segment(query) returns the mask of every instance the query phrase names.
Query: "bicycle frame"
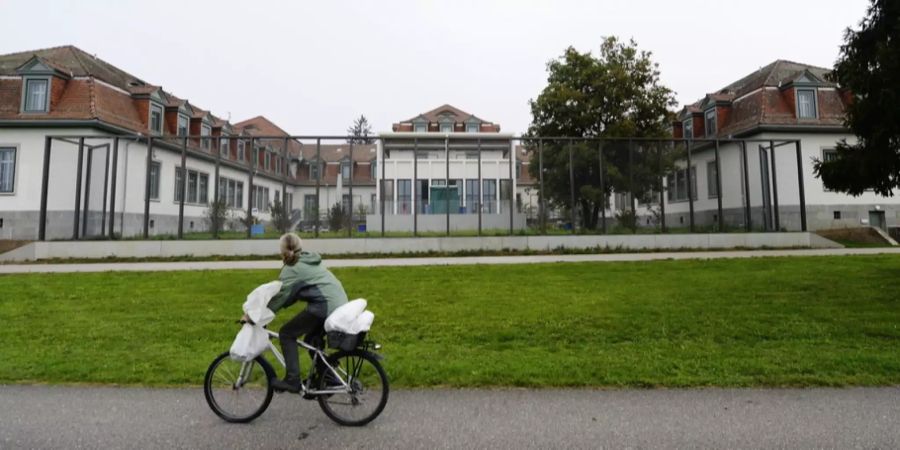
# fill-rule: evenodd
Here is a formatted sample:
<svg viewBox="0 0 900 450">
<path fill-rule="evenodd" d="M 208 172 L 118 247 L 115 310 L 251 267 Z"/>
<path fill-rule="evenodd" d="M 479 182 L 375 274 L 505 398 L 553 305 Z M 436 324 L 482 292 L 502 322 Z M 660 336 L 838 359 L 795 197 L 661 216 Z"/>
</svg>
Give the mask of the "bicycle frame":
<svg viewBox="0 0 900 450">
<path fill-rule="evenodd" d="M 328 362 L 325 353 L 321 350 L 302 341 L 298 340 L 298 344 L 307 350 L 313 352 L 313 358 L 306 378 L 305 383 L 301 384 L 301 391 L 303 394 L 316 395 L 337 394 L 350 392 L 350 375 L 345 373 L 347 379 L 341 376 L 342 369 L 332 367 Z M 341 384 L 341 389 L 335 389 L 319 390 L 311 386 L 313 372 L 319 360 Z M 277 361 L 285 368 L 285 362 L 284 357 L 276 347 L 272 340 L 279 337 L 278 333 L 269 330 L 265 330 L 269 337 L 268 348 L 274 355 Z M 242 365 L 241 373 L 236 384 L 241 385 L 244 379 L 249 375 L 249 371 L 252 366 L 252 362 L 247 362 Z"/>
</svg>

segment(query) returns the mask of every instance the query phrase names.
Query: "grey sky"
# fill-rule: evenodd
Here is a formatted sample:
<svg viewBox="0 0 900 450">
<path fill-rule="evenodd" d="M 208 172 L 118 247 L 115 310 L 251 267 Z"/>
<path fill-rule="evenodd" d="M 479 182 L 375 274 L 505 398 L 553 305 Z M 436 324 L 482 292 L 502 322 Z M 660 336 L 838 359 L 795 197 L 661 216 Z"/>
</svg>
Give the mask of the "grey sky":
<svg viewBox="0 0 900 450">
<path fill-rule="evenodd" d="M 378 131 L 389 130 L 391 122 L 406 119 L 447 102 L 484 119 L 500 123 L 504 132 L 523 133 L 531 119 L 527 101 L 537 96 L 546 82 L 545 64 L 571 45 L 582 51 L 597 51 L 602 36 L 634 37 L 641 49 L 652 51 L 660 67 L 663 83 L 676 91 L 679 102 L 691 102 L 778 58 L 830 67 L 837 55 L 844 28 L 858 24 L 867 6 L 867 0 L 645 1 L 372 1 L 282 2 L 259 0 L 250 2 L 210 1 L 95 1 L 0 0 L 0 54 L 72 43 L 141 78 L 235 122 L 263 114 L 294 134 L 343 134 L 353 118 L 364 112 Z"/>
</svg>

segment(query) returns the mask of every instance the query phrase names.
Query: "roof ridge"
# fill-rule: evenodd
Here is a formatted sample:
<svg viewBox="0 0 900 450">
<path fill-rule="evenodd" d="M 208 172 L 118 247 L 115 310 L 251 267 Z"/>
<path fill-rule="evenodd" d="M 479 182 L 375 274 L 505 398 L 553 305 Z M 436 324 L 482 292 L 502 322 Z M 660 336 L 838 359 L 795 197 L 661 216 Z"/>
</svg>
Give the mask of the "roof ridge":
<svg viewBox="0 0 900 450">
<path fill-rule="evenodd" d="M 16 52 L 5 54 L 0 55 L 0 57 L 13 56 L 15 55 L 30 54 L 37 56 L 37 52 L 41 52 L 50 50 L 54 50 L 72 47 L 71 43 L 70 44 L 62 45 L 38 49 L 34 49 Z"/>
</svg>

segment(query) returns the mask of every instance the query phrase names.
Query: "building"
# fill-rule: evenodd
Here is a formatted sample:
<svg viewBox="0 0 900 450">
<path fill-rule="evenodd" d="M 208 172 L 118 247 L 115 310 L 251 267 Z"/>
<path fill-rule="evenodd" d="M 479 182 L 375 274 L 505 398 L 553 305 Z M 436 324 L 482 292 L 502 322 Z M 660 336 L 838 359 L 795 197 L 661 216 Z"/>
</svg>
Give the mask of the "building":
<svg viewBox="0 0 900 450">
<path fill-rule="evenodd" d="M 293 205 L 295 175 L 302 159 L 302 144 L 291 139 L 257 139 L 253 136 L 288 136 L 284 131 L 262 117 L 234 124 L 75 47 L 65 46 L 0 56 L 0 239 L 36 239 L 38 235 L 46 136 L 89 136 L 85 138 L 53 139 L 49 168 L 46 225 L 48 239 L 99 236 L 110 232 L 122 236 L 138 236 L 146 225 L 149 235 L 174 233 L 178 226 L 179 209 L 184 198 L 183 228 L 187 232 L 207 229 L 206 212 L 217 194 L 230 208 L 227 228 L 245 228 L 241 220 L 248 210 L 260 221 L 270 220 L 269 208 L 278 200 Z M 185 170 L 181 166 L 182 148 L 185 153 Z M 144 220 L 145 208 L 149 209 L 149 220 Z M 107 230 L 110 222 L 116 223 L 114 230 Z M 154 143 L 148 158 L 151 137 Z"/>
<path fill-rule="evenodd" d="M 669 226 L 688 226 L 690 205 L 694 208 L 696 225 L 714 228 L 718 222 L 718 196 L 722 195 L 723 219 L 727 227 L 747 227 L 746 210 L 750 211 L 749 228 L 767 230 L 778 229 L 801 230 L 799 159 L 807 224 L 810 230 L 871 225 L 883 228 L 899 225 L 900 199 L 878 196 L 872 192 L 856 197 L 829 191 L 813 173 L 813 159 L 827 160 L 835 155 L 834 147 L 841 139 L 853 143 L 856 139 L 843 124 L 845 107 L 851 99 L 850 93 L 828 80 L 828 69 L 782 60 L 778 60 L 682 109 L 673 125 L 673 137 L 691 140 L 692 152 L 690 172 L 684 159 L 678 161 L 676 170 L 666 177 L 665 214 Z M 745 155 L 740 144 L 724 142 L 720 144 L 721 194 L 717 188 L 714 144 L 709 140 L 730 138 L 753 139 L 762 141 L 745 144 Z M 796 144 L 778 145 L 781 140 L 799 140 L 799 153 Z M 649 220 L 644 206 L 644 221 Z"/>
<path fill-rule="evenodd" d="M 369 230 L 403 231 L 421 231 L 521 229 L 527 225 L 522 209 L 522 193 L 517 186 L 526 159 L 521 155 L 510 165 L 512 155 L 521 153 L 515 145 L 513 135 L 500 133 L 500 126 L 450 105 L 443 105 L 410 119 L 393 124 L 391 133 L 382 133 L 377 145 L 376 178 L 376 212 L 383 209 L 387 214 L 370 214 L 367 221 Z"/>
</svg>

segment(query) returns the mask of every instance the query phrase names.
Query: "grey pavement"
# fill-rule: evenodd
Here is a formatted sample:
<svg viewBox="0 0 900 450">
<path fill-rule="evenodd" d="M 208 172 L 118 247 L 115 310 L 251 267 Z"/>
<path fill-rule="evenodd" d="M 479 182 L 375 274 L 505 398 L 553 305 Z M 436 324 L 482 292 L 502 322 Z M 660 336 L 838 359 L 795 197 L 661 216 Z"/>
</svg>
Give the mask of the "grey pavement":
<svg viewBox="0 0 900 450">
<path fill-rule="evenodd" d="M 383 415 L 364 428 L 344 428 L 332 423 L 319 409 L 317 403 L 289 394 L 277 394 L 269 410 L 251 424 L 227 424 L 209 411 L 200 388 L 174 389 L 23 386 L 0 386 L 0 448 L 74 449 L 79 448 L 453 448 L 784 448 L 789 449 L 820 448 L 863 449 L 900 447 L 900 388 L 800 389 L 605 390 L 403 390 L 392 393 Z"/>
<path fill-rule="evenodd" d="M 900 254 L 900 247 L 892 248 L 816 249 L 724 251 L 632 253 L 572 255 L 489 256 L 477 257 L 438 257 L 359 259 L 327 259 L 325 263 L 329 268 L 344 267 L 428 266 L 441 265 L 505 264 L 555 263 L 570 262 L 605 262 L 737 258 L 805 256 Z M 281 267 L 281 262 L 273 259 L 263 261 L 206 261 L 182 262 L 102 263 L 70 264 L 0 264 L 0 274 L 129 271 L 174 271 L 197 270 L 250 269 L 268 269 L 275 270 Z"/>
</svg>

